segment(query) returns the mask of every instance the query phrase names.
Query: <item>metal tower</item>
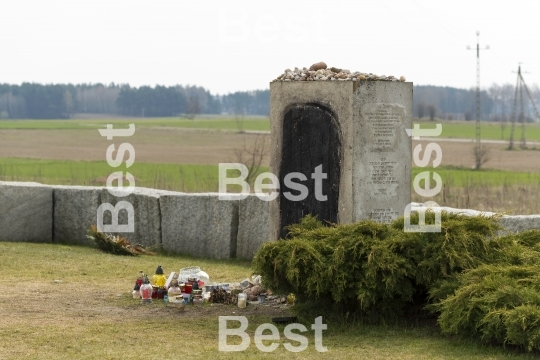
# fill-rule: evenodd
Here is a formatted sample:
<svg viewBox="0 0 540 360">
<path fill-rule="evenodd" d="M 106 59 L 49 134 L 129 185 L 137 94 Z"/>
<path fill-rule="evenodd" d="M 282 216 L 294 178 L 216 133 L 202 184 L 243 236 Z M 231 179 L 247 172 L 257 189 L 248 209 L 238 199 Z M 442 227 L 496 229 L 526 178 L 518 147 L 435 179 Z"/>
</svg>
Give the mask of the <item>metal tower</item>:
<svg viewBox="0 0 540 360">
<path fill-rule="evenodd" d="M 525 119 L 524 107 L 523 98 L 523 88 L 524 88 L 532 104 L 536 114 L 538 120 L 540 120 L 540 114 L 533 99 L 529 90 L 523 78 L 520 64 L 519 62 L 518 66 L 516 86 L 515 93 L 511 124 L 511 128 L 509 144 L 508 150 L 513 150 L 514 141 L 514 137 L 516 117 L 521 121 L 522 129 L 522 134 L 520 148 L 525 149 L 526 147 L 526 141 L 525 130 L 526 132 Z M 517 106 L 518 96 L 520 99 L 520 111 L 519 116 L 516 116 L 517 110 Z"/>
<path fill-rule="evenodd" d="M 476 48 L 477 56 L 477 73 L 476 96 L 476 130 L 475 159 L 475 168 L 479 169 L 482 165 L 478 155 L 481 151 L 481 130 L 480 126 L 481 122 L 480 117 L 480 50 L 489 50 L 489 45 L 484 48 L 480 48 L 479 42 L 479 38 L 480 32 L 478 31 L 476 32 L 477 38 L 477 44 Z M 467 46 L 467 50 L 474 50 L 469 46 Z"/>
</svg>

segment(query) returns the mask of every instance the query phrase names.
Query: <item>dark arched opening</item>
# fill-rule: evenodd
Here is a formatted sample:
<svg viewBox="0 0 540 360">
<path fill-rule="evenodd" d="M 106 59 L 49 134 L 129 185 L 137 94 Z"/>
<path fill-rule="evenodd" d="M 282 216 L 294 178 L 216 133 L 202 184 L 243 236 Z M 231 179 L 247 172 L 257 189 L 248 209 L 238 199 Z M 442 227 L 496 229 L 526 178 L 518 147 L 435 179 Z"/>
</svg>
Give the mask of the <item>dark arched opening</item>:
<svg viewBox="0 0 540 360">
<path fill-rule="evenodd" d="M 279 180 L 281 185 L 280 194 L 280 237 L 284 238 L 288 234 L 284 227 L 290 224 L 295 223 L 308 214 L 315 216 L 322 221 L 337 223 L 340 174 L 341 174 L 341 139 L 339 126 L 332 112 L 327 108 L 318 104 L 303 104 L 292 106 L 284 115 L 283 124 L 282 155 Z M 308 194 L 303 200 L 296 199 L 292 200 L 288 198 L 285 193 L 295 196 L 300 195 L 300 191 L 288 188 L 285 182 L 285 177 L 291 173 L 300 173 L 307 177 L 307 181 L 302 181 L 296 178 L 291 181 L 307 186 Z M 316 168 L 322 164 L 322 173 L 326 174 L 326 178 L 317 182 L 323 186 L 316 190 L 316 181 L 312 176 Z M 327 200 L 321 200 L 325 195 Z"/>
</svg>

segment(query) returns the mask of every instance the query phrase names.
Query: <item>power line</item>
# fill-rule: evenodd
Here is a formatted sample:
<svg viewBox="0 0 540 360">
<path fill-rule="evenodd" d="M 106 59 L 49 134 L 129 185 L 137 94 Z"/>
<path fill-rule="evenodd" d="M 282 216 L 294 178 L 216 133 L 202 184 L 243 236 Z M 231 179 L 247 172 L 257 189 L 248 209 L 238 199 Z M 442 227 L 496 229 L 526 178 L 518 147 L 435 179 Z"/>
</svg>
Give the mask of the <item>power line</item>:
<svg viewBox="0 0 540 360">
<path fill-rule="evenodd" d="M 480 126 L 481 122 L 480 117 L 480 50 L 489 50 L 489 45 L 484 48 L 480 48 L 479 42 L 479 38 L 480 32 L 478 31 L 476 32 L 477 38 L 477 44 L 476 48 L 477 56 L 477 69 L 476 100 L 476 134 L 475 157 L 476 162 L 474 167 L 479 170 L 482 164 L 481 161 L 481 131 Z M 467 50 L 474 50 L 469 46 L 467 46 Z"/>
</svg>

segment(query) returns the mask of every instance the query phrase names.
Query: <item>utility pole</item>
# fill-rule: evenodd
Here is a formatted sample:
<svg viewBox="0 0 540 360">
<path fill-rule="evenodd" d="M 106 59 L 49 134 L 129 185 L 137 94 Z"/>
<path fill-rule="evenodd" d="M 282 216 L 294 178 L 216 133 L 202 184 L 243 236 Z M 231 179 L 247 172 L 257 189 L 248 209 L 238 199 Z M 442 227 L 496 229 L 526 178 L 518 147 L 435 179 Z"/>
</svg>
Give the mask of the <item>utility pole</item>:
<svg viewBox="0 0 540 360">
<path fill-rule="evenodd" d="M 516 118 L 517 117 L 518 121 L 521 121 L 522 129 L 522 135 L 520 147 L 523 149 L 526 149 L 526 138 L 525 133 L 526 129 L 525 124 L 525 118 L 523 98 L 523 88 L 524 88 L 534 108 L 537 119 L 540 120 L 540 113 L 524 80 L 522 75 L 521 66 L 521 62 L 518 65 L 517 77 L 513 109 L 510 139 L 509 146 L 509 150 L 513 150 L 514 140 L 514 130 L 515 126 Z M 517 102 L 518 96 L 520 99 L 520 114 L 517 116 Z"/>
<path fill-rule="evenodd" d="M 477 38 L 477 44 L 476 48 L 477 56 L 477 69 L 476 100 L 476 133 L 475 156 L 475 168 L 479 170 L 482 164 L 481 153 L 482 152 L 481 145 L 481 135 L 480 122 L 481 124 L 480 115 L 480 54 L 480 50 L 489 50 L 489 45 L 484 48 L 480 48 L 479 42 L 479 38 L 480 32 L 478 31 L 476 32 Z M 469 46 L 467 46 L 467 50 L 474 50 Z"/>
<path fill-rule="evenodd" d="M 515 93 L 513 107 L 512 112 L 510 137 L 508 150 L 513 150 L 514 141 L 514 134 L 516 115 L 517 104 L 518 94 L 518 90 L 520 86 L 520 66 L 519 64 L 518 71 L 518 75 L 516 83 Z"/>
<path fill-rule="evenodd" d="M 524 110 L 523 93 L 523 80 L 521 82 L 521 86 L 519 87 L 520 105 L 520 118 L 522 126 L 522 135 L 520 147 L 521 149 L 525 149 L 526 147 L 525 126 L 525 114 Z M 518 72 L 518 76 L 522 79 L 520 66 Z"/>
</svg>

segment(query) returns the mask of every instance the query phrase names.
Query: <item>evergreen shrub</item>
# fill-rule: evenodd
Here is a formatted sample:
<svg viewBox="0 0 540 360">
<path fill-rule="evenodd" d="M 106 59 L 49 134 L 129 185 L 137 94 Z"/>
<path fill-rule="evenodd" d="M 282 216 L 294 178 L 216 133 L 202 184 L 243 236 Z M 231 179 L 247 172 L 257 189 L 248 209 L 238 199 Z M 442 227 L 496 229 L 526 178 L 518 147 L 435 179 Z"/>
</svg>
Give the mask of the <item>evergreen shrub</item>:
<svg viewBox="0 0 540 360">
<path fill-rule="evenodd" d="M 301 317 L 305 311 L 332 318 L 337 314 L 346 319 L 359 319 L 372 322 L 394 321 L 426 309 L 436 316 L 443 332 L 449 334 L 474 335 L 484 340 L 519 345 L 531 350 L 540 348 L 540 274 L 540 231 L 530 231 L 515 235 L 498 236 L 502 231 L 497 216 L 487 217 L 481 216 L 473 217 L 442 212 L 442 231 L 438 233 L 415 233 L 403 231 L 403 217 L 387 225 L 367 220 L 345 225 L 330 224 L 326 226 L 312 216 L 305 217 L 300 223 L 288 226 L 289 236 L 285 239 L 265 243 L 255 255 L 252 265 L 255 273 L 261 274 L 265 284 L 276 293 L 295 293 L 297 301 L 296 310 Z M 427 213 L 426 223 L 434 222 L 434 214 Z M 411 215 L 413 224 L 419 217 Z"/>
</svg>

